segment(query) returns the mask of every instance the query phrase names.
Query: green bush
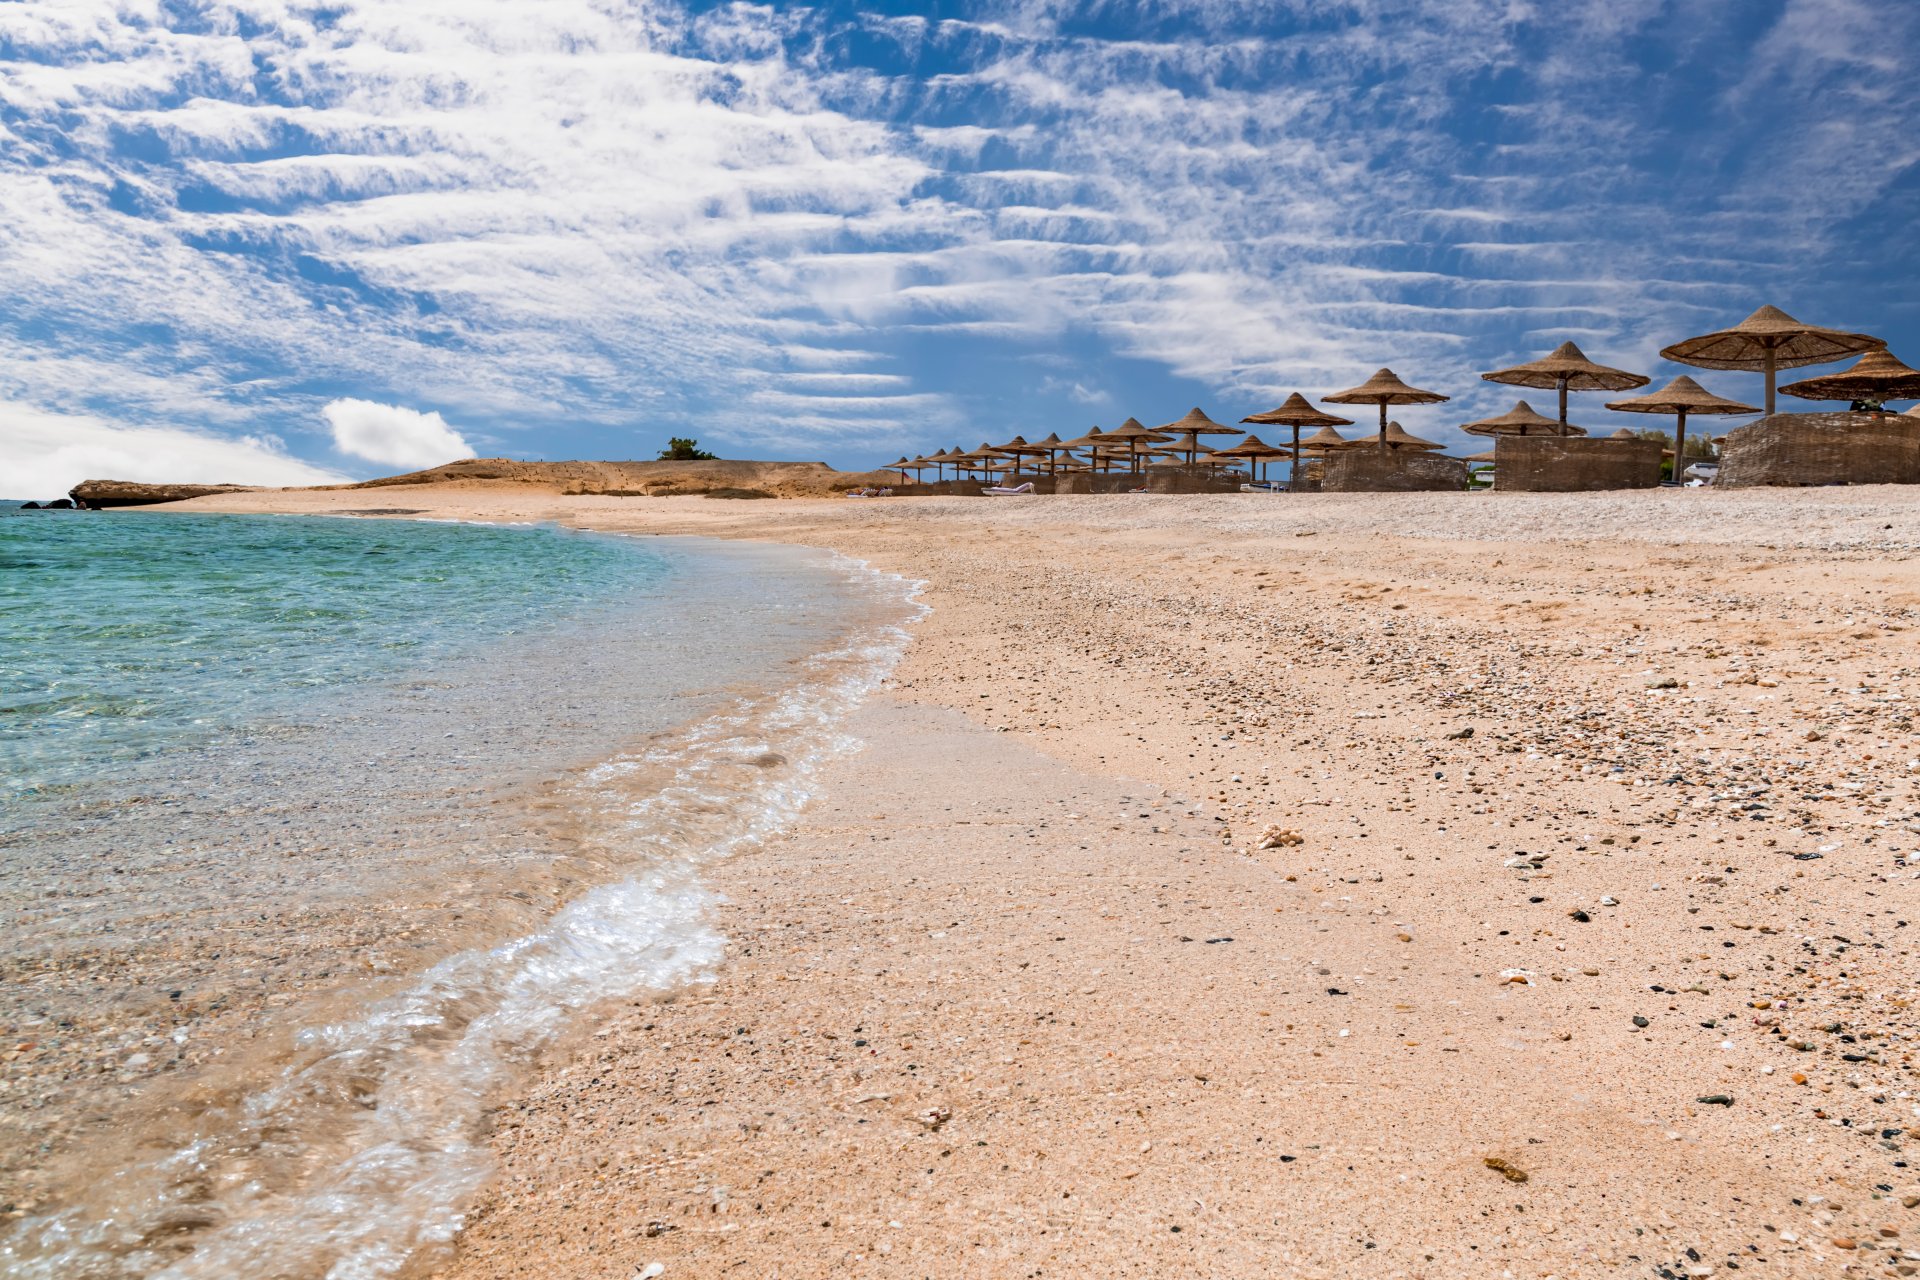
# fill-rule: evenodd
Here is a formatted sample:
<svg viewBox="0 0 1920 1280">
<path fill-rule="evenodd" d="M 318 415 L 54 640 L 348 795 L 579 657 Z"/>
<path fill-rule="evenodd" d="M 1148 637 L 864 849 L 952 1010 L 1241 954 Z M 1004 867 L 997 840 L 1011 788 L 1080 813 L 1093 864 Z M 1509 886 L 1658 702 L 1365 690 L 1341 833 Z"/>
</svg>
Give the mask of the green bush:
<svg viewBox="0 0 1920 1280">
<path fill-rule="evenodd" d="M 716 460 L 717 455 L 699 449 L 697 440 L 689 438 L 676 438 L 670 438 L 667 448 L 658 454 L 658 460 L 673 461 Z"/>
</svg>

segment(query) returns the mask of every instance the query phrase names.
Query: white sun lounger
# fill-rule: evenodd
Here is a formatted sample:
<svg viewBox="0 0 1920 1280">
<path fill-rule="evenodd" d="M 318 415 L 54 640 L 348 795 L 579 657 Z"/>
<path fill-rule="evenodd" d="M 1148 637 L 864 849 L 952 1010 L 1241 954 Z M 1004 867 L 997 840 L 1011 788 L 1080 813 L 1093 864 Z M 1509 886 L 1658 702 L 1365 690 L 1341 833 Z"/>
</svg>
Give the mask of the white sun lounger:
<svg viewBox="0 0 1920 1280">
<path fill-rule="evenodd" d="M 1034 494 L 1035 490 L 1033 482 L 1027 482 L 1014 487 L 993 486 L 983 489 L 983 493 L 988 496 L 1022 496 Z"/>
</svg>

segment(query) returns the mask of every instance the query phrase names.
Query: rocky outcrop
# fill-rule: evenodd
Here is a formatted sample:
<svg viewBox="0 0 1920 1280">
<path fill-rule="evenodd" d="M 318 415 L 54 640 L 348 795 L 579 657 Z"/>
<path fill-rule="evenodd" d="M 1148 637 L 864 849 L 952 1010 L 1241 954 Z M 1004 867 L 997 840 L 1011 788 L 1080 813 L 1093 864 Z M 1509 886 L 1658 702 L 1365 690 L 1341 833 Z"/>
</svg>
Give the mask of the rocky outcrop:
<svg viewBox="0 0 1920 1280">
<path fill-rule="evenodd" d="M 1663 452 L 1659 440 L 1542 436 L 1501 436 L 1496 439 L 1496 489 L 1502 492 L 1578 492 L 1659 487 Z"/>
<path fill-rule="evenodd" d="M 1847 412 L 1775 414 L 1728 433 L 1715 487 L 1737 487 L 1920 483 L 1920 421 L 1911 416 Z"/>
<path fill-rule="evenodd" d="M 109 480 L 86 480 L 69 491 L 74 506 L 89 509 L 152 505 L 218 494 L 259 491 L 259 487 L 226 484 L 204 485 L 182 484 L 155 484 Z"/>
</svg>

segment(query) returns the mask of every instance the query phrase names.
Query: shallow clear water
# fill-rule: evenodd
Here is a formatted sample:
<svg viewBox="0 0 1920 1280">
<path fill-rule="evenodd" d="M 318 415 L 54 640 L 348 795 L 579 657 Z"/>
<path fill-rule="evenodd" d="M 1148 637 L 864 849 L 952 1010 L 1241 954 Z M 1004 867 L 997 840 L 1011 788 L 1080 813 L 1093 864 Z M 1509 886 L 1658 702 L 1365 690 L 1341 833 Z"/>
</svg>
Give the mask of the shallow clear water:
<svg viewBox="0 0 1920 1280">
<path fill-rule="evenodd" d="M 259 517 L 0 513 L 0 938 L 0 1025 L 7 1054 L 0 1187 L 16 1225 L 0 1244 L 0 1264 L 17 1276 L 391 1275 L 406 1270 L 457 1232 L 462 1204 L 486 1176 L 485 1115 L 604 1001 L 674 988 L 710 973 L 723 945 L 707 925 L 698 865 L 752 847 L 805 803 L 817 762 L 845 746 L 834 727 L 898 656 L 909 608 L 901 584 L 801 549 L 448 524 Z"/>
<path fill-rule="evenodd" d="M 312 695 L 421 668 L 502 640 L 551 633 L 557 625 L 673 594 L 691 568 L 686 559 L 629 539 L 475 525 L 340 519 L 25 512 L 0 508 L 0 759 L 7 788 L 17 794 L 98 778 L 104 762 L 139 759 L 279 714 L 309 712 Z"/>
</svg>

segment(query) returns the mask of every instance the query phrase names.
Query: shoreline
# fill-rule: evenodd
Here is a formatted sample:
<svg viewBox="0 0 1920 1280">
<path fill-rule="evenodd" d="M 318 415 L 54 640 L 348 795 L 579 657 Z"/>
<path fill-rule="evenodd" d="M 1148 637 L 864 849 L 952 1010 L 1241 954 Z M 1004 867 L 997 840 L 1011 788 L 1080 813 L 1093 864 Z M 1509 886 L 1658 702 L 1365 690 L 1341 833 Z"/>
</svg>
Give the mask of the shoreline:
<svg viewBox="0 0 1920 1280">
<path fill-rule="evenodd" d="M 532 1010 L 507 1008 L 575 963 L 570 954 L 537 956 L 539 936 L 565 933 L 559 918 L 607 883 L 664 878 L 656 896 L 674 899 L 681 858 L 745 839 L 790 805 L 812 755 L 831 746 L 813 722 L 886 664 L 904 606 L 894 586 L 804 549 L 674 539 L 674 547 L 593 534 L 620 554 L 620 593 L 595 596 L 578 560 L 547 558 L 543 542 L 583 540 L 577 531 L 493 530 L 485 538 L 524 550 L 527 572 L 563 574 L 583 594 L 564 618 L 519 611 L 483 643 L 454 638 L 441 658 L 271 704 L 273 716 L 177 740 L 148 767 L 23 816 L 14 833 L 12 1042 L 5 1060 L 14 1147 L 5 1163 L 7 1254 L 24 1267 L 99 1267 L 126 1248 L 91 1227 L 112 1220 L 128 1245 L 186 1193 L 206 1200 L 208 1221 L 247 1219 L 270 1194 L 294 1204 L 375 1126 L 388 1153 L 363 1151 L 362 1182 L 447 1156 L 425 1124 L 361 1125 L 357 1107 L 320 1114 L 349 1095 L 378 1089 L 421 1115 L 435 1107 L 406 1097 L 410 1078 L 479 1073 L 488 1088 L 526 1068 L 519 1039 L 505 1034 L 497 1071 L 453 1062 L 434 1026 L 462 1030 L 483 1010 L 535 1042 L 552 1031 Z M 611 955 L 644 986 L 653 948 L 692 953 L 707 945 L 704 921 L 689 941 L 650 927 L 638 891 L 610 896 L 561 951 Z M 187 1127 L 205 1138 L 194 1163 L 221 1192 L 181 1187 L 179 1152 Z M 778 589 L 789 593 L 774 630 L 740 626 L 741 612 Z M 506 945 L 536 957 L 517 979 L 490 959 Z M 699 658 L 700 639 L 731 635 L 732 653 Z M 559 1005 L 596 982 L 573 980 L 550 990 Z M 482 532 L 424 532 L 428 549 Z M 413 535 L 361 531 L 394 552 Z M 623 955 L 600 934 L 633 936 L 635 954 Z M 185 537 L 220 537 L 203 514 Z M 253 1191 L 235 1187 L 233 1169 L 250 1169 Z M 652 643 L 688 656 L 665 665 Z M 301 1230 L 323 1235 L 315 1208 Z M 78 1229 L 66 1246 L 53 1219 Z"/>
<path fill-rule="evenodd" d="M 762 855 L 709 869 L 730 954 L 715 988 L 609 1020 L 597 1040 L 500 1119 L 502 1169 L 444 1275 L 530 1275 L 560 1256 L 619 1275 L 659 1260 L 673 1274 L 1009 1273 L 1222 1274 L 1283 1265 L 1293 1274 L 1582 1274 L 1609 1261 L 1631 1273 L 1741 1262 L 1771 1276 L 1903 1267 L 1919 1191 L 1898 1150 L 1912 1112 L 1910 944 L 1881 913 L 1909 897 L 1913 781 L 1895 744 L 1911 727 L 1897 675 L 1916 668 L 1905 495 L 1885 490 L 1751 495 L 1689 507 L 1596 497 L 1300 504 L 1208 500 L 859 503 L 586 502 L 540 494 L 436 494 L 437 509 L 818 544 L 927 582 L 932 608 L 889 692 L 860 714 L 868 755 L 834 768 L 822 808 Z M 899 1107 L 856 1127 L 851 1060 L 821 1066 L 829 1012 L 863 1006 L 876 980 L 843 964 L 855 937 L 877 967 L 951 978 L 886 1001 L 890 1020 L 936 998 L 967 1042 L 915 1063 L 921 1100 L 954 1112 L 930 1132 L 1027 1152 L 1022 1165 L 920 1163 L 929 1128 Z M 992 860 L 1014 829 L 1043 856 L 1020 872 L 1077 924 L 1060 935 L 955 933 L 954 894 L 984 899 L 1013 874 Z M 766 1071 L 674 1104 L 693 1071 L 661 1048 L 747 1026 Z M 1174 795 L 1077 847 L 1054 796 L 1022 785 L 1045 774 L 1064 793 Z M 1178 1094 L 1158 1101 L 1189 1125 L 1115 1147 L 1097 1100 Z M 1050 1085 L 1024 1106 L 967 1087 L 1003 1056 Z M 943 818 L 985 776 L 1007 778 L 996 822 Z M 1267 1144 L 1317 1133 L 1352 1159 L 1271 1162 Z M 1030 952 L 1050 944 L 1100 980 L 1066 986 Z M 772 972 L 813 961 L 807 1020 L 786 1016 L 795 989 Z M 752 1202 L 733 1170 L 736 1148 L 784 1192 Z M 1046 1037 L 1017 1036 L 992 1001 L 1049 1013 Z M 1179 1218 L 1193 1187 L 1223 1188 L 1233 1214 Z M 932 752 L 914 795 L 886 789 L 891 762 Z M 775 1082 L 780 1125 L 744 1114 L 760 1078 Z M 1337 1106 L 1323 1095 L 1341 1057 L 1357 1068 Z M 1390 1220 L 1422 1228 L 1388 1240 L 1354 1233 Z M 919 804 L 899 829 L 848 831 Z M 857 1240 L 809 1223 L 863 1221 Z M 1484 1160 L 1504 1159 L 1529 1175 L 1512 1184 Z M 848 892 L 809 893 L 821 875 Z"/>
</svg>

